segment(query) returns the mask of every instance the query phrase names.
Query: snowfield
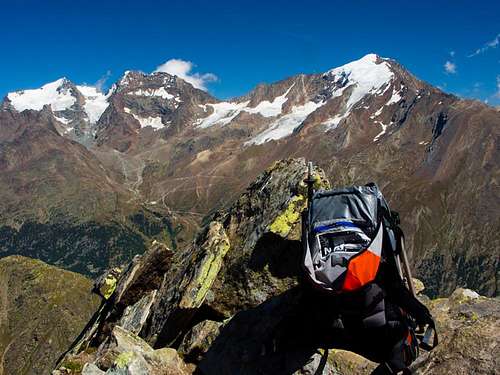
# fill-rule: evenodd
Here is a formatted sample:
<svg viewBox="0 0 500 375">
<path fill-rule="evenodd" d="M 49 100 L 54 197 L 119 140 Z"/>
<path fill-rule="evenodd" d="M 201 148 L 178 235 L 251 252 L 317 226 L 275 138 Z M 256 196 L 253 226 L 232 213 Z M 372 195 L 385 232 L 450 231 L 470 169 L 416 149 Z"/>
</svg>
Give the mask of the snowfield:
<svg viewBox="0 0 500 375">
<path fill-rule="evenodd" d="M 243 111 L 253 114 L 259 114 L 264 117 L 274 117 L 280 115 L 282 112 L 282 106 L 287 100 L 287 96 L 293 86 L 287 89 L 285 93 L 275 98 L 271 102 L 267 100 L 260 102 L 256 107 L 248 107 L 249 101 L 241 102 L 223 102 L 201 106 L 207 112 L 207 106 L 211 107 L 213 111 L 208 117 L 199 120 L 196 125 L 201 128 L 207 128 L 216 125 L 225 125 L 229 123 L 239 114 Z"/>
<path fill-rule="evenodd" d="M 65 78 L 61 78 L 53 82 L 45 84 L 41 88 L 14 92 L 7 95 L 7 97 L 12 105 L 17 111 L 32 110 L 41 110 L 45 105 L 49 105 L 53 111 L 62 111 L 68 109 L 76 102 L 76 98 L 72 94 L 70 88 L 64 87 L 67 81 Z"/>
<path fill-rule="evenodd" d="M 140 123 L 142 129 L 143 128 L 149 126 L 157 130 L 165 127 L 165 125 L 162 121 L 161 117 L 157 116 L 157 117 L 152 116 L 146 117 L 142 117 L 135 114 L 134 114 L 130 108 L 124 107 L 124 112 L 131 115 Z"/>
<path fill-rule="evenodd" d="M 308 102 L 301 106 L 294 106 L 289 114 L 283 116 L 271 124 L 269 128 L 259 134 L 255 137 L 245 143 L 245 145 L 255 144 L 258 145 L 269 141 L 283 138 L 292 134 L 295 129 L 313 112 L 326 103 L 324 102 L 315 103 L 313 102 Z"/>
<path fill-rule="evenodd" d="M 96 123 L 109 105 L 108 101 L 111 91 L 106 95 L 98 91 L 96 87 L 88 86 L 77 86 L 77 88 L 84 97 L 85 99 L 84 109 L 91 124 Z"/>
<path fill-rule="evenodd" d="M 283 106 L 288 99 L 287 97 L 293 85 L 282 94 L 276 97 L 272 101 L 266 100 L 259 103 L 254 107 L 249 107 L 249 101 L 241 102 L 221 102 L 213 104 L 208 104 L 201 106 L 206 112 L 211 108 L 211 113 L 206 117 L 196 121 L 195 125 L 200 128 L 208 128 L 215 125 L 228 125 L 242 112 L 253 114 L 258 114 L 265 117 L 277 117 L 266 129 L 245 143 L 246 145 L 259 144 L 289 136 L 304 122 L 309 115 L 328 102 L 324 101 L 319 102 L 312 97 L 302 105 L 294 105 L 288 113 L 283 113 Z M 388 62 L 374 54 L 369 54 L 360 59 L 328 71 L 323 75 L 329 77 L 328 81 L 335 83 L 330 92 L 329 100 L 344 95 L 349 87 L 349 95 L 342 109 L 335 115 L 322 123 L 326 131 L 335 129 L 343 119 L 347 118 L 355 107 L 368 95 L 374 95 L 381 96 L 390 88 L 394 75 Z M 401 101 L 401 92 L 394 89 L 392 95 L 385 105 L 390 105 Z M 381 114 L 382 108 L 373 115 L 372 119 Z M 382 130 L 385 132 L 386 125 Z"/>
</svg>

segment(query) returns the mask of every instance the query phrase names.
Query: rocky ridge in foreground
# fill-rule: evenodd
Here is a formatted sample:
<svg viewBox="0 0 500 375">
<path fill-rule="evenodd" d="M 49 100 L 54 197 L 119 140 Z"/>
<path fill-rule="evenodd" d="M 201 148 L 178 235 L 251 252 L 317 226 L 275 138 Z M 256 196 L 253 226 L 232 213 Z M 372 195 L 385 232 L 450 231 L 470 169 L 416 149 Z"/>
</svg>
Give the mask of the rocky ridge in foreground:
<svg viewBox="0 0 500 375">
<path fill-rule="evenodd" d="M 273 348 L 274 337 L 281 335 L 283 318 L 295 308 L 302 293 L 300 285 L 300 214 L 305 204 L 305 187 L 303 183 L 306 167 L 304 160 L 290 160 L 278 162 L 263 173 L 229 209 L 216 212 L 189 248 L 174 252 L 158 242 L 142 256 L 136 258 L 122 274 L 112 295 L 60 363 L 54 374 L 207 374 L 368 374 L 375 365 L 352 353 L 335 350 L 327 351 L 308 346 L 297 337 L 287 343 L 286 350 Z M 433 300 L 421 296 L 436 317 L 441 339 L 441 345 L 429 354 L 423 354 L 414 365 L 417 374 L 489 374 L 498 372 L 500 366 L 496 357 L 499 341 L 500 301 L 481 297 L 473 291 L 459 289 L 448 298 Z M 316 187 L 328 187 L 328 182 L 320 170 L 315 170 Z"/>
</svg>

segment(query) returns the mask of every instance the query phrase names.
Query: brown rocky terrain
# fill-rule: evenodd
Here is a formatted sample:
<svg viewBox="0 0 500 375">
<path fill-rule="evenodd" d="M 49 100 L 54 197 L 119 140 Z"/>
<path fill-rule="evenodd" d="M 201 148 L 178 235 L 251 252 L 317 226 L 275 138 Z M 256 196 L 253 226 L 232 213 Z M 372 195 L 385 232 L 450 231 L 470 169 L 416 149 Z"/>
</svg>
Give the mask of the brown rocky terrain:
<svg viewBox="0 0 500 375">
<path fill-rule="evenodd" d="M 56 129 L 57 122 L 47 107 L 43 111 L 25 111 L 21 113 L 9 109 L 0 112 L 0 189 L 2 198 L 0 204 L 0 256 L 18 254 L 32 257 L 88 275 L 98 275 L 109 266 L 126 263 L 136 254 L 143 252 L 152 238 L 158 238 L 176 247 L 176 236 L 182 223 L 165 209 L 143 205 L 126 186 L 120 185 L 118 176 L 107 170 L 91 152 L 81 144 L 60 135 Z"/>
</svg>

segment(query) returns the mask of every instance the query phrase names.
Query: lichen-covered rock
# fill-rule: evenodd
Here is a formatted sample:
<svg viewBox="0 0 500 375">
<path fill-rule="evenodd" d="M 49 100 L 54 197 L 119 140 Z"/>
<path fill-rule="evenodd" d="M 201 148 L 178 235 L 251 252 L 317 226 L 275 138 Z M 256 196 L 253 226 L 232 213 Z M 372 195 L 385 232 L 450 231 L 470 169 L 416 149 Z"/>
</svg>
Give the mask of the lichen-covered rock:
<svg viewBox="0 0 500 375">
<path fill-rule="evenodd" d="M 69 356 L 82 352 L 90 346 L 98 346 L 109 334 L 116 323 L 120 322 L 135 333 L 139 333 L 142 329 L 151 313 L 151 307 L 164 276 L 170 267 L 173 252 L 161 243 L 155 242 L 152 246 L 144 255 L 135 257 L 124 272 L 120 276 L 113 294 L 101 307 L 99 312 L 95 315 L 67 355 Z"/>
<path fill-rule="evenodd" d="M 414 278 L 413 279 L 413 283 L 415 290 L 415 292 L 417 295 L 423 293 L 425 289 L 425 287 L 422 281 L 418 279 Z"/>
<path fill-rule="evenodd" d="M 208 231 L 206 235 L 206 241 L 200 246 L 204 251 L 203 257 L 192 264 L 194 267 L 194 272 L 188 276 L 187 283 L 182 284 L 183 294 L 179 304 L 180 309 L 194 309 L 199 308 L 204 301 L 207 294 L 221 269 L 224 258 L 230 247 L 229 241 L 222 225 L 218 222 L 214 221 L 209 224 Z"/>
<path fill-rule="evenodd" d="M 178 354 L 176 350 L 171 348 L 166 348 L 155 350 L 139 337 L 117 325 L 115 325 L 110 335 L 99 347 L 97 351 L 93 354 L 92 359 L 86 358 L 91 361 L 85 364 L 81 372 L 82 375 L 100 375 L 104 374 L 111 375 L 190 375 L 193 371 L 193 367 L 186 364 Z M 57 372 L 63 375 L 65 370 L 61 368 Z M 68 374 L 80 373 L 78 372 L 69 372 Z M 78 358 L 72 358 L 75 362 Z"/>
<path fill-rule="evenodd" d="M 302 249 L 300 243 L 300 216 L 305 207 L 306 188 L 304 182 L 307 172 L 306 162 L 301 159 L 289 159 L 277 162 L 260 176 L 234 204 L 225 212 L 220 212 L 215 216 L 223 222 L 233 248 L 227 255 L 222 269 L 212 288 L 213 299 L 207 303 L 211 308 L 228 317 L 241 310 L 255 306 L 289 289 L 297 284 L 297 276 L 301 273 L 300 262 Z M 329 185 L 321 170 L 315 168 L 314 173 L 318 182 L 317 188 L 327 188 Z"/>
<path fill-rule="evenodd" d="M 225 256 L 230 248 L 230 243 L 221 222 L 213 221 L 208 226 L 187 250 L 176 255 L 175 266 L 170 273 L 166 274 L 159 292 L 148 327 L 144 337 L 158 346 L 165 346 L 173 343 L 187 327 L 205 300 L 215 280 L 218 276 Z"/>
<path fill-rule="evenodd" d="M 294 226 L 298 223 L 301 217 L 301 212 L 303 211 L 306 204 L 306 199 L 303 195 L 299 194 L 291 198 L 287 206 L 283 212 L 279 214 L 269 226 L 269 231 L 276 234 L 280 235 L 282 237 L 286 238 L 291 231 Z"/>
<path fill-rule="evenodd" d="M 371 374 L 373 370 L 377 367 L 377 364 L 368 360 L 361 356 L 355 353 L 343 350 L 331 349 L 328 356 L 328 361 L 332 367 L 336 370 L 338 374 L 361 375 L 367 375 Z"/>
<path fill-rule="evenodd" d="M 111 375 L 147 375 L 151 374 L 151 369 L 144 357 L 140 354 L 133 351 L 121 353 L 116 359 L 115 362 L 111 368 L 106 371 L 106 374 Z"/>
<path fill-rule="evenodd" d="M 193 373 L 195 369 L 194 366 L 186 364 L 175 349 L 169 348 L 162 348 L 154 351 L 153 359 L 156 363 L 157 375 L 189 375 Z"/>
<path fill-rule="evenodd" d="M 116 267 L 104 273 L 98 278 L 96 280 L 94 284 L 94 291 L 105 299 L 109 299 L 115 290 L 116 288 L 119 277 L 122 271 L 120 268 Z"/>
<path fill-rule="evenodd" d="M 127 362 L 127 358 L 132 359 L 133 356 L 138 354 L 142 356 L 146 356 L 152 353 L 153 349 L 143 340 L 139 337 L 117 325 L 115 325 L 111 334 L 99 347 L 96 356 L 95 363 L 101 368 L 108 369 L 114 364 L 122 365 Z"/>
</svg>

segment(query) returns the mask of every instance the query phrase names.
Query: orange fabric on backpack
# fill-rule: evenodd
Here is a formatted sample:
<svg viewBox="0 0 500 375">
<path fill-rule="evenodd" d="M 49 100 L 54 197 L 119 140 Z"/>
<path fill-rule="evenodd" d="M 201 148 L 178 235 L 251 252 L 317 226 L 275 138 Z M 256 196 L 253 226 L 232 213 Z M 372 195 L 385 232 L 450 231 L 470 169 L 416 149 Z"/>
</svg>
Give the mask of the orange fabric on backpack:
<svg viewBox="0 0 500 375">
<path fill-rule="evenodd" d="M 412 336 L 410 330 L 408 330 L 407 338 L 406 339 L 406 343 L 407 345 L 411 345 L 411 344 L 413 340 L 412 341 Z"/>
<path fill-rule="evenodd" d="M 360 255 L 352 259 L 349 263 L 345 280 L 343 286 L 343 291 L 352 291 L 361 287 L 374 280 L 376 276 L 380 262 L 380 257 L 369 250 L 367 250 Z"/>
</svg>

